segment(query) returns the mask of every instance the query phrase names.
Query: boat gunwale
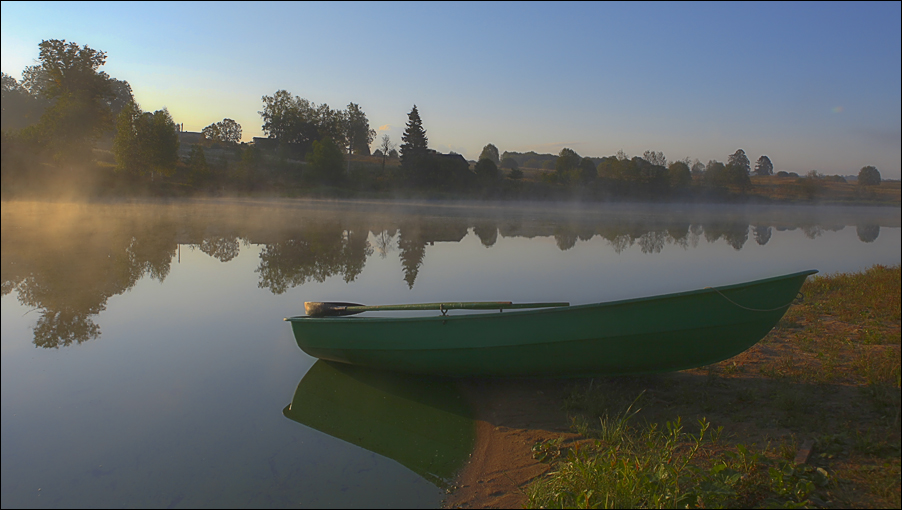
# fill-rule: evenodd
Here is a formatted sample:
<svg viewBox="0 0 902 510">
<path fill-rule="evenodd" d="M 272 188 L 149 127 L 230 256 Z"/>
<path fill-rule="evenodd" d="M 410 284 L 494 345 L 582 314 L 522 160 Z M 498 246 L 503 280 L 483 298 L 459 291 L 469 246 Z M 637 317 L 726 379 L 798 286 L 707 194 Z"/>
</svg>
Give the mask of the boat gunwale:
<svg viewBox="0 0 902 510">
<path fill-rule="evenodd" d="M 489 319 L 526 315 L 565 313 L 592 308 L 605 307 L 613 307 L 650 301 L 686 297 L 696 295 L 733 290 L 746 287 L 799 277 L 808 277 L 820 271 L 811 269 L 793 273 L 740 283 L 711 287 L 658 295 L 596 303 L 592 303 L 555 308 L 546 308 L 519 310 L 513 310 L 505 312 L 451 315 L 438 315 L 407 317 L 351 317 L 347 316 L 327 317 L 296 316 L 283 318 L 287 322 L 298 323 L 307 321 L 352 324 L 359 324 L 363 322 L 380 322 L 378 323 L 448 320 Z M 791 306 L 791 302 L 784 307 Z"/>
</svg>

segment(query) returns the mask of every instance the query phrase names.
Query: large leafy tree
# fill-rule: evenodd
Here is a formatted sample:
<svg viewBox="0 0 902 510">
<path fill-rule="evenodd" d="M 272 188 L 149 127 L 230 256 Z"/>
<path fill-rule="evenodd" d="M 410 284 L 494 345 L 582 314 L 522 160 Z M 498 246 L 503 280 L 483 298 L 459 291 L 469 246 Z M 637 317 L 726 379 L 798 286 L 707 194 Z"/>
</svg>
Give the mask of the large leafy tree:
<svg viewBox="0 0 902 510">
<path fill-rule="evenodd" d="M 739 149 L 728 157 L 728 161 L 725 169 L 727 182 L 729 184 L 738 187 L 742 193 L 752 188 L 750 177 L 750 162 L 743 149 Z"/>
<path fill-rule="evenodd" d="M 746 157 L 744 166 L 742 161 L 736 159 L 737 155 L 735 154 L 730 156 L 730 161 L 725 166 L 723 163 L 712 160 L 707 165 L 704 177 L 706 184 L 719 187 L 733 186 L 738 188 L 743 192 L 751 188 L 751 183 L 748 171 L 748 161 Z M 742 152 L 740 149 L 737 153 Z M 744 158 L 744 151 L 742 155 Z"/>
<path fill-rule="evenodd" d="M 102 133 L 113 126 L 111 107 L 117 96 L 111 77 L 98 69 L 106 62 L 106 53 L 63 40 L 50 39 L 40 42 L 39 64 L 27 68 L 23 73 L 23 85 L 34 95 L 38 95 L 50 101 L 51 105 L 44 113 L 39 124 L 30 128 L 26 135 L 47 149 L 58 160 L 83 157 L 90 154 L 91 143 L 97 140 Z"/>
<path fill-rule="evenodd" d="M 179 139 L 175 124 L 166 108 L 153 113 L 143 112 L 136 103 L 132 102 L 124 107 L 117 118 L 116 133 L 113 144 L 113 151 L 117 164 L 117 170 L 128 171 L 140 175 L 148 175 L 152 178 L 157 173 L 167 176 L 174 173 L 178 158 Z"/>
<path fill-rule="evenodd" d="M 2 130 L 17 130 L 37 122 L 48 104 L 46 99 L 31 94 L 23 85 L 10 75 L 2 72 Z"/>
<path fill-rule="evenodd" d="M 375 139 L 376 131 L 370 128 L 368 120 L 365 114 L 360 108 L 360 106 L 354 103 L 349 103 L 344 116 L 346 137 L 348 145 L 348 154 L 370 155 L 370 145 Z"/>
<path fill-rule="evenodd" d="M 757 161 L 755 167 L 755 171 L 758 176 L 767 176 L 773 174 L 773 165 L 770 159 L 766 155 L 762 155 Z"/>
<path fill-rule="evenodd" d="M 497 166 L 493 160 L 489 158 L 481 158 L 476 164 L 474 170 L 480 184 L 484 187 L 493 187 L 498 182 L 501 175 Z"/>
<path fill-rule="evenodd" d="M 705 168 L 704 177 L 705 183 L 712 186 L 726 186 L 729 180 L 727 176 L 726 167 L 723 163 L 715 160 L 709 160 Z"/>
<path fill-rule="evenodd" d="M 335 144 L 350 153 L 369 155 L 369 146 L 375 138 L 375 131 L 370 128 L 365 114 L 357 104 L 350 103 L 347 110 L 334 110 L 326 103 L 318 105 L 304 98 L 296 97 L 284 90 L 279 90 L 272 96 L 263 96 L 263 110 L 258 113 L 264 118 L 263 131 L 269 138 L 277 140 L 281 143 L 297 144 L 309 147 L 313 141 L 322 141 L 328 138 Z"/>
<path fill-rule="evenodd" d="M 331 109 L 327 104 L 323 103 L 315 109 L 314 121 L 317 131 L 317 140 L 324 140 L 329 137 L 338 147 L 347 147 L 348 143 L 346 130 L 347 120 L 346 112 Z"/>
<path fill-rule="evenodd" d="M 114 120 L 125 106 L 134 100 L 133 92 L 130 85 L 127 81 L 111 78 L 109 82 L 113 95 L 107 98 L 104 103 L 112 115 Z"/>
<path fill-rule="evenodd" d="M 90 100 L 107 99 L 114 96 L 108 74 L 97 70 L 106 62 L 106 53 L 92 49 L 86 45 L 80 48 L 77 44 L 56 39 L 41 41 L 39 57 L 40 63 L 34 73 L 40 76 L 40 92 L 52 99 L 69 94 L 76 94 Z"/>
<path fill-rule="evenodd" d="M 210 125 L 204 128 L 202 132 L 206 138 L 213 141 L 222 142 L 240 143 L 242 135 L 242 130 L 240 124 L 231 119 L 226 118 L 221 121 Z"/>
<path fill-rule="evenodd" d="M 569 180 L 570 176 L 577 168 L 582 158 L 574 151 L 568 148 L 563 148 L 555 161 L 555 170 L 557 178 L 561 182 L 566 182 Z"/>
<path fill-rule="evenodd" d="M 264 133 L 270 138 L 275 139 L 282 143 L 309 143 L 317 139 L 316 108 L 314 104 L 307 100 L 293 95 L 285 90 L 279 90 L 272 96 L 263 96 L 263 110 L 258 112 L 263 118 L 264 123 L 262 127 Z"/>
<path fill-rule="evenodd" d="M 400 149 L 401 164 L 410 167 L 416 160 L 425 155 L 428 147 L 428 139 L 424 128 L 416 105 L 414 105 L 408 116 L 408 120 L 405 131 L 402 136 L 402 143 Z"/>
<path fill-rule="evenodd" d="M 873 166 L 866 166 L 861 168 L 858 175 L 858 185 L 863 186 L 878 186 L 881 182 L 881 176 L 878 170 Z"/>
<path fill-rule="evenodd" d="M 40 64 L 31 66 L 27 66 L 23 69 L 21 84 L 32 96 L 39 97 L 48 97 L 44 92 L 49 86 L 49 81 L 47 73 Z"/>
<path fill-rule="evenodd" d="M 493 144 L 489 143 L 483 149 L 478 159 L 480 160 L 484 159 L 488 159 L 492 161 L 497 167 L 500 163 L 499 150 Z"/>
<path fill-rule="evenodd" d="M 670 181 L 670 185 L 672 189 L 677 189 L 686 187 L 690 185 L 692 181 L 692 176 L 691 171 L 688 165 L 685 161 L 677 161 L 670 164 L 668 168 L 668 172 Z"/>
<path fill-rule="evenodd" d="M 37 115 L 33 115 L 28 124 L 36 122 L 42 113 L 56 98 L 51 96 L 49 73 L 42 65 L 35 65 L 24 68 L 22 82 L 18 82 L 4 73 L 4 94 L 6 94 L 8 85 L 16 84 L 13 87 L 18 94 L 28 96 L 33 107 L 37 111 Z M 99 105 L 109 110 L 114 119 L 128 103 L 134 100 L 133 92 L 128 81 L 109 78 L 109 84 L 112 94 L 101 98 Z M 7 123 L 6 112 L 7 106 L 4 106 L 4 123 Z M 6 95 L 4 95 L 4 105 L 7 105 Z"/>
<path fill-rule="evenodd" d="M 727 166 L 732 166 L 738 171 L 743 171 L 747 176 L 750 172 L 750 162 L 743 149 L 739 149 L 728 157 Z"/>
<path fill-rule="evenodd" d="M 653 165 L 658 166 L 667 167 L 665 155 L 660 151 L 656 151 L 648 150 L 643 153 L 643 159 L 644 159 Z"/>
</svg>

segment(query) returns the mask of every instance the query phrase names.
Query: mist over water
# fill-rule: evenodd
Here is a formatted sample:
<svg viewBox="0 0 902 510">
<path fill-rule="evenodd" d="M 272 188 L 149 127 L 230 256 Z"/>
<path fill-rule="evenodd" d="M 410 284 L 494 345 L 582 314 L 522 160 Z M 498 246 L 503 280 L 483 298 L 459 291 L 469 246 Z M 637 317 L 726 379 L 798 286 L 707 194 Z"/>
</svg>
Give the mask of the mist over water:
<svg viewBox="0 0 902 510">
<path fill-rule="evenodd" d="M 371 304 L 482 300 L 600 302 L 735 283 L 808 269 L 829 273 L 862 270 L 874 264 L 899 265 L 902 227 L 898 208 L 854 207 L 756 207 L 636 204 L 571 205 L 313 201 L 196 200 L 88 203 L 2 202 L 2 449 L 3 506 L 168 506 L 172 505 L 311 506 L 438 506 L 443 491 L 385 451 L 379 454 L 283 416 L 285 405 L 308 398 L 294 392 L 319 386 L 313 381 L 299 384 L 314 361 L 298 349 L 283 317 L 303 314 L 303 301 L 347 301 Z"/>
</svg>

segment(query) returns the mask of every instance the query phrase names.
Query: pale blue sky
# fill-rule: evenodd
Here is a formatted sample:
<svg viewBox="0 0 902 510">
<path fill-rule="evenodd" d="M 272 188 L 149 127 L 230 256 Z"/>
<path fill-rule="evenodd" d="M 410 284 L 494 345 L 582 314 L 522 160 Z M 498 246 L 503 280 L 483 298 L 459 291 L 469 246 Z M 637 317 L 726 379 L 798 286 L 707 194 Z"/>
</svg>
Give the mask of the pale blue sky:
<svg viewBox="0 0 902 510">
<path fill-rule="evenodd" d="M 2 2 L 2 71 L 16 77 L 38 57 L 38 44 L 45 39 L 62 39 L 107 52 L 106 73 L 130 83 L 143 110 L 165 108 L 192 132 L 228 117 L 242 124 L 245 140 L 261 135 L 261 97 L 281 89 L 339 110 L 352 101 L 362 106 L 373 126 L 399 143 L 412 104 L 417 104 L 432 148 L 476 158 L 485 144 L 493 143 L 502 151 L 556 153 L 567 146 L 584 156 L 609 156 L 621 149 L 633 156 L 649 149 L 664 152 L 668 159 L 724 160 L 739 147 L 753 160 L 768 154 L 777 170 L 853 175 L 864 165 L 875 165 L 884 177 L 899 179 L 902 155 L 902 10 L 899 3 L 669 3 L 258 3 L 254 2 L 96 3 Z"/>
</svg>

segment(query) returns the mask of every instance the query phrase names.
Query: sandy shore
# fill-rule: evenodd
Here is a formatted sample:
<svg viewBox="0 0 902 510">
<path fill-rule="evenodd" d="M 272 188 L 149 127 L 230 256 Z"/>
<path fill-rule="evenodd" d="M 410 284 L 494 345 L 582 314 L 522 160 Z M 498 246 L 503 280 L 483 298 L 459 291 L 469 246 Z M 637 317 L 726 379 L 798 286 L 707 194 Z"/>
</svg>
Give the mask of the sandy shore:
<svg viewBox="0 0 902 510">
<path fill-rule="evenodd" d="M 476 443 L 470 460 L 460 473 L 455 490 L 447 497 L 444 504 L 445 508 L 522 508 L 526 500 L 524 489 L 528 482 L 546 472 L 549 466 L 533 458 L 531 449 L 537 442 L 562 437 L 566 442 L 578 437 L 570 431 L 567 415 L 561 407 L 572 386 L 572 382 L 557 379 L 517 379 L 513 380 L 467 380 L 459 382 L 461 390 L 469 401 L 477 417 L 476 430 Z"/>
</svg>

